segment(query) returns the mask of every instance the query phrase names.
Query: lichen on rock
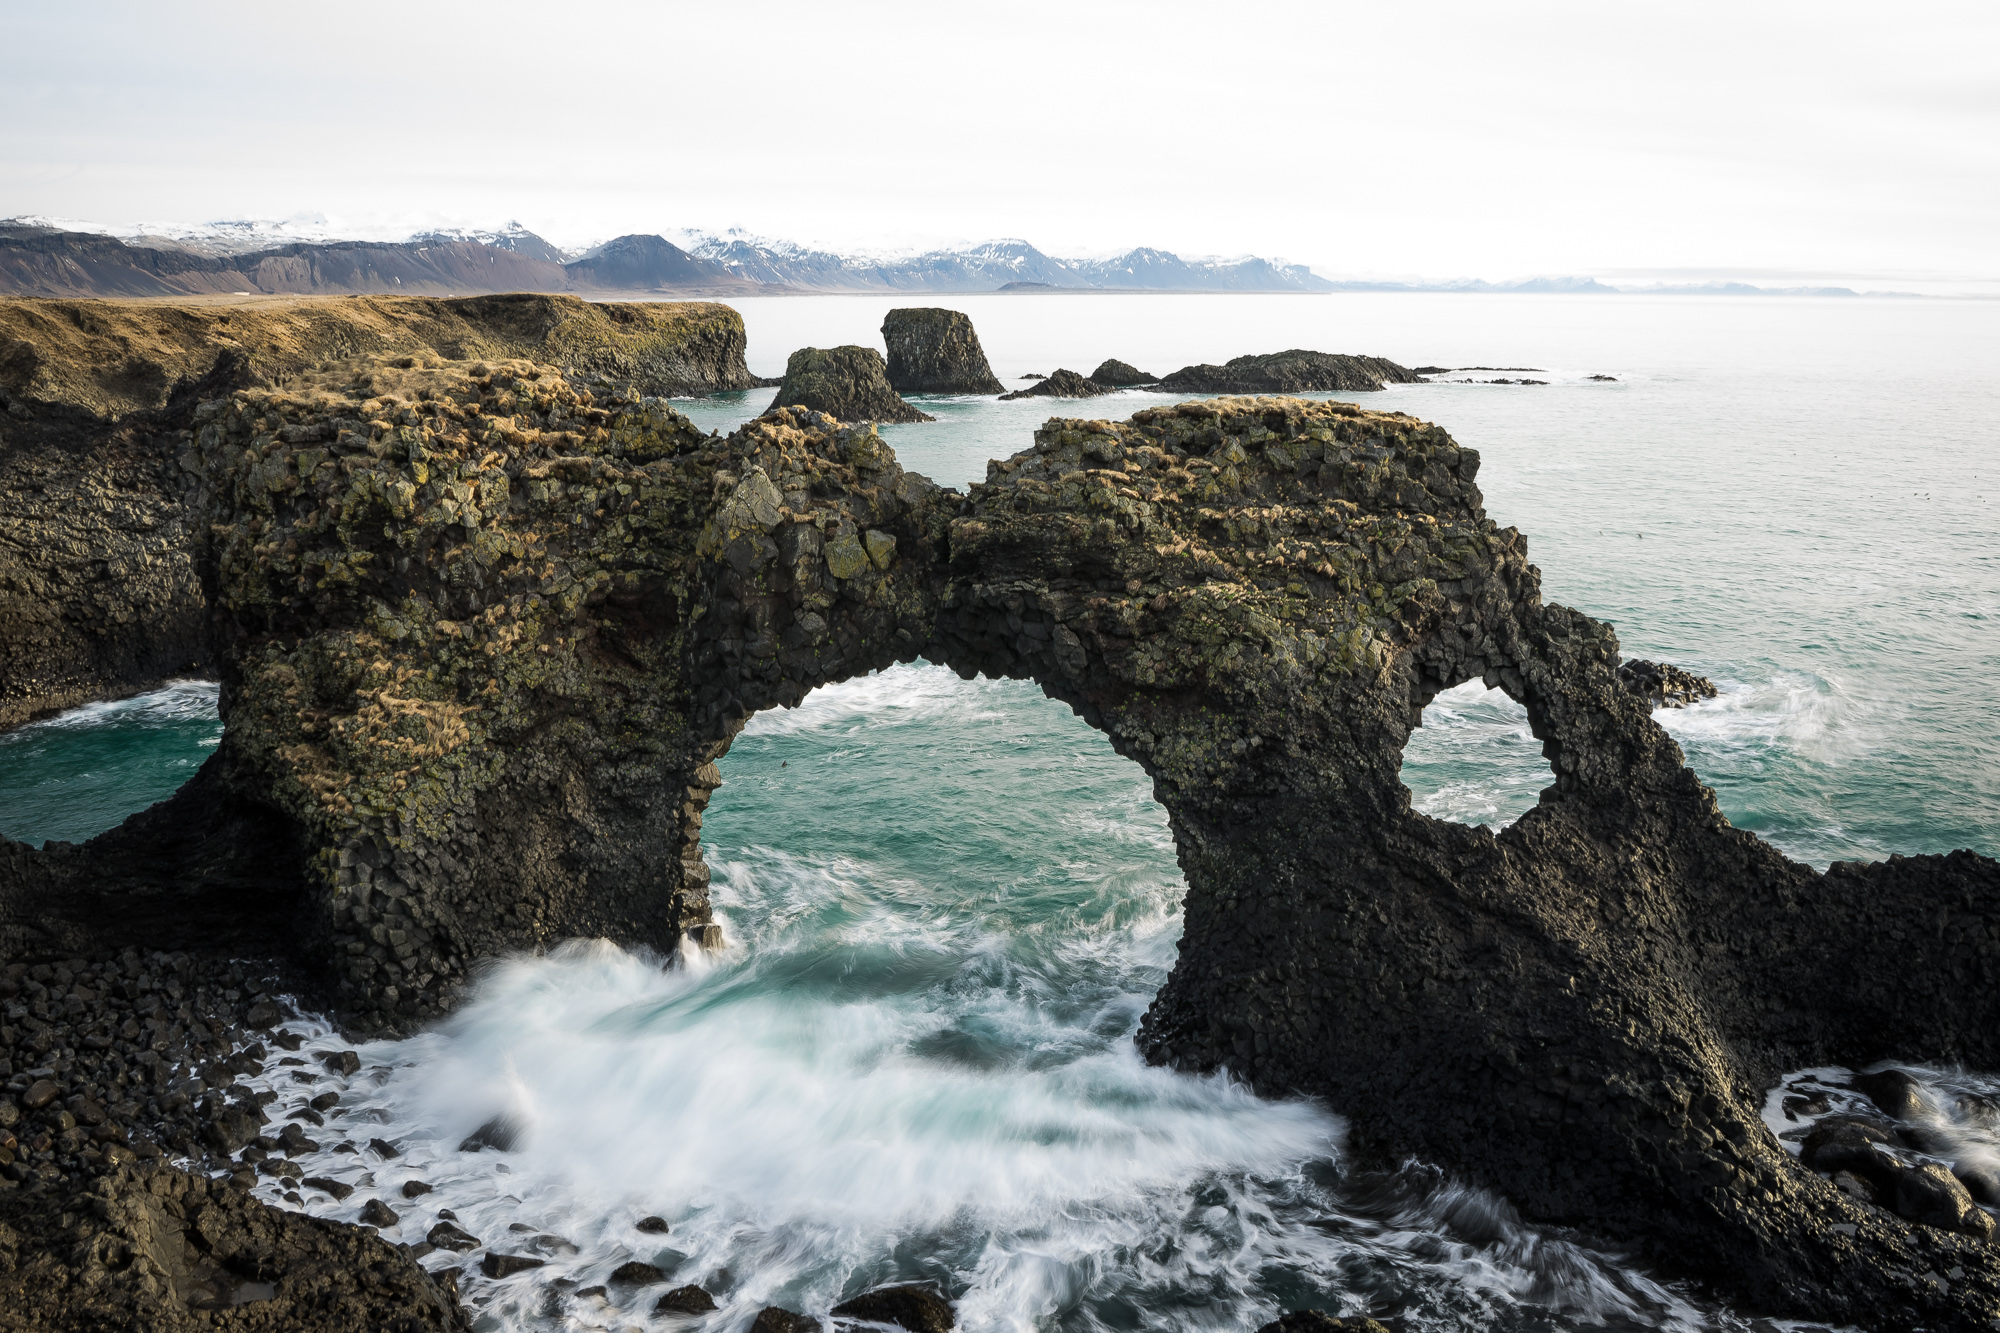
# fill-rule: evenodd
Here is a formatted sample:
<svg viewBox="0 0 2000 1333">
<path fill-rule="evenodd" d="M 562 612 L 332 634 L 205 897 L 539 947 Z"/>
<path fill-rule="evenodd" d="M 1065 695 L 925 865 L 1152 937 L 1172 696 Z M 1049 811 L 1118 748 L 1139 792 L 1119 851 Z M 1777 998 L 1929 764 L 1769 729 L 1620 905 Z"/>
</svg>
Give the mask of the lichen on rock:
<svg viewBox="0 0 2000 1333">
<path fill-rule="evenodd" d="M 829 349 L 803 348 L 790 355 L 784 380 L 772 403 L 773 407 L 798 407 L 825 414 L 837 420 L 888 424 L 931 421 L 936 419 L 905 402 L 889 384 L 882 357 L 871 349 L 848 345 Z"/>
<path fill-rule="evenodd" d="M 887 350 L 886 375 L 889 384 L 899 393 L 976 394 L 999 394 L 1003 387 L 994 376 L 969 318 L 960 311 L 934 308 L 899 308 L 888 311 L 881 330 Z"/>
<path fill-rule="evenodd" d="M 653 399 L 600 404 L 545 366 L 365 363 L 205 403 L 184 455 L 206 541 L 200 559 L 224 681 L 224 741 L 193 792 L 77 850 L 51 855 L 0 843 L 0 928 L 84 940 L 245 902 L 210 880 L 219 847 L 262 847 L 268 930 L 322 970 L 332 1002 L 356 1027 L 394 1030 L 438 1015 L 476 959 L 588 934 L 671 951 L 714 942 L 698 831 L 719 758 L 755 711 L 798 704 L 810 689 L 921 655 L 963 673 L 1035 679 L 1143 766 L 1167 812 L 1188 886 L 1179 959 L 1138 1032 L 1147 1058 L 1322 1100 L 1349 1120 L 1354 1163 L 1426 1161 L 1501 1192 L 1527 1215 L 1648 1252 L 1767 1311 L 1881 1327 L 1986 1328 L 2000 1313 L 2000 1263 L 1984 1241 L 1930 1224 L 1961 1203 L 1939 1179 L 1898 1178 L 1924 1222 L 1860 1203 L 1785 1152 L 1760 1121 L 1761 1092 L 1785 1069 L 1933 1058 L 2000 1068 L 2000 865 L 1966 851 L 1814 872 L 1729 824 L 1643 699 L 1622 683 L 1613 628 L 1543 598 L 1521 534 L 1486 515 L 1473 452 L 1430 423 L 1335 402 L 1248 396 L 1150 409 L 1121 422 L 1056 418 L 963 496 L 903 470 L 874 427 L 787 405 L 718 438 Z M 1520 701 L 1556 777 L 1535 808 L 1499 834 L 1418 814 L 1399 778 L 1402 747 L 1437 692 L 1476 678 Z M 148 844 L 162 867 L 133 879 L 133 849 Z"/>
</svg>

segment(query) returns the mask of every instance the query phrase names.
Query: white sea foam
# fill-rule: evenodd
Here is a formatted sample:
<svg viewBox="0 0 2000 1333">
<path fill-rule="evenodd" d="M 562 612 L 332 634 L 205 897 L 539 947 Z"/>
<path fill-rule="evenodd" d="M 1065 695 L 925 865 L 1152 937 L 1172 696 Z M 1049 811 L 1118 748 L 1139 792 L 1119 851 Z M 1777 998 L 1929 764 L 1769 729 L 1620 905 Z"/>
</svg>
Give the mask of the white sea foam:
<svg viewBox="0 0 2000 1333">
<path fill-rule="evenodd" d="M 210 681 L 173 681 L 160 689 L 118 700 L 86 704 L 25 725 L 12 734 L 89 730 L 117 725 L 151 725 L 217 718 L 220 685 Z"/>
</svg>

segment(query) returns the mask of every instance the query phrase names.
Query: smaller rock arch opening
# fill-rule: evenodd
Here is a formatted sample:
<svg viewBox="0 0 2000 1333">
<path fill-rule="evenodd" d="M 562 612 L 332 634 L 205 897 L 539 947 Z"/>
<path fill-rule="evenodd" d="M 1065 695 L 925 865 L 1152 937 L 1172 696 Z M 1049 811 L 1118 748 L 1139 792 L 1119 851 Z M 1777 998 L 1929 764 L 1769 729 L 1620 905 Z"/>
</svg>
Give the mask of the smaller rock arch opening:
<svg viewBox="0 0 2000 1333">
<path fill-rule="evenodd" d="M 1530 724 L 1526 708 L 1499 688 L 1489 688 L 1476 679 L 1439 692 L 1423 709 L 1421 720 L 1403 749 L 1400 772 L 1414 811 L 1437 819 L 1499 830 L 1513 823 L 1538 803 L 1541 792 L 1556 779 Z"/>
<path fill-rule="evenodd" d="M 222 726 L 218 711 L 218 686 L 211 681 L 183 680 L 128 698 L 88 704 L 0 733 L 0 835 L 36 846 L 52 842 L 81 843 L 118 826 L 127 818 L 169 798 L 193 779 L 220 742 Z"/>
</svg>

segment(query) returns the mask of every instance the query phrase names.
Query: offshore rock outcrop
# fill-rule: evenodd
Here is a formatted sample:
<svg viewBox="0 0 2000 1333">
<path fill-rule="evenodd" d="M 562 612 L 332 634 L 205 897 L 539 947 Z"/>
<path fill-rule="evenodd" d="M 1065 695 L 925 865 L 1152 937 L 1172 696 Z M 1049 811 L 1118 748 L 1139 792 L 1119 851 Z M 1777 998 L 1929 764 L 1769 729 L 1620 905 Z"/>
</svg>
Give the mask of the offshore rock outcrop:
<svg viewBox="0 0 2000 1333">
<path fill-rule="evenodd" d="M 868 348 L 848 345 L 827 349 L 803 348 L 790 356 L 784 378 L 772 407 L 797 407 L 825 414 L 840 421 L 887 423 L 931 422 L 936 419 L 904 401 L 889 384 L 881 355 Z"/>
<path fill-rule="evenodd" d="M 1015 400 L 1033 397 L 1043 397 L 1073 399 L 1100 396 L 1116 391 L 1112 388 L 1096 382 L 1068 369 L 1060 368 L 1053 374 L 1040 378 L 1030 387 L 1001 395 L 1001 400 Z"/>
<path fill-rule="evenodd" d="M 1420 375 L 1384 358 L 1292 349 L 1277 353 L 1236 357 L 1221 366 L 1206 364 L 1186 366 L 1161 379 L 1158 386 L 1164 392 L 1204 394 L 1289 394 L 1330 391 L 1351 392 L 1380 390 L 1393 383 L 1422 383 Z"/>
<path fill-rule="evenodd" d="M 1003 387 L 992 371 L 968 316 L 959 311 L 934 308 L 901 308 L 889 310 L 881 330 L 887 350 L 886 379 L 898 393 L 999 394 Z"/>
<path fill-rule="evenodd" d="M 2000 1314 L 2000 1263 L 1991 1244 L 1855 1201 L 1789 1155 L 1760 1120 L 1763 1093 L 1785 1069 L 1901 1058 L 2000 1067 L 2000 864 L 1965 852 L 1814 872 L 1728 824 L 1643 700 L 1621 685 L 1611 627 L 1543 600 L 1520 534 L 1488 519 L 1474 480 L 1479 459 L 1433 425 L 1336 402 L 1235 398 L 1143 411 L 1124 423 L 1055 419 L 964 497 L 903 471 L 873 429 L 786 407 L 718 439 L 656 402 L 597 405 L 543 368 L 449 365 L 394 375 L 371 365 L 205 405 L 185 454 L 222 677 L 225 738 L 196 795 L 217 831 L 261 817 L 283 940 L 318 965 L 332 1002 L 357 1026 L 398 1029 L 438 1014 L 476 958 L 587 933 L 663 948 L 714 943 L 698 837 L 718 758 L 753 712 L 919 654 L 960 671 L 1036 679 L 1147 770 L 1169 815 L 1188 886 L 1180 958 L 1140 1029 L 1147 1056 L 1193 1070 L 1228 1069 L 1265 1092 L 1317 1095 L 1350 1119 L 1356 1161 L 1391 1165 L 1412 1155 L 1502 1192 L 1528 1215 L 1633 1246 L 1765 1310 L 1881 1328 L 1987 1329 Z M 216 858 L 162 846 L 150 881 L 133 883 L 126 861 L 191 809 L 181 799 L 61 856 L 11 848 L 0 884 L 10 951 L 116 941 L 136 905 L 212 920 L 231 899 L 203 877 Z M 1536 807 L 1500 834 L 1418 815 L 1398 777 L 1402 747 L 1435 693 L 1477 678 L 1521 701 L 1557 776 Z"/>
<path fill-rule="evenodd" d="M 1717 688 L 1710 680 L 1675 666 L 1638 659 L 1629 659 L 1619 665 L 1617 674 L 1619 682 L 1633 694 L 1651 701 L 1654 707 L 1676 708 L 1689 706 L 1717 695 Z"/>
<path fill-rule="evenodd" d="M 1114 388 L 1134 387 L 1157 382 L 1158 377 L 1139 370 L 1130 364 L 1114 359 L 1106 359 L 1090 374 L 1089 379 L 1099 384 Z"/>
</svg>

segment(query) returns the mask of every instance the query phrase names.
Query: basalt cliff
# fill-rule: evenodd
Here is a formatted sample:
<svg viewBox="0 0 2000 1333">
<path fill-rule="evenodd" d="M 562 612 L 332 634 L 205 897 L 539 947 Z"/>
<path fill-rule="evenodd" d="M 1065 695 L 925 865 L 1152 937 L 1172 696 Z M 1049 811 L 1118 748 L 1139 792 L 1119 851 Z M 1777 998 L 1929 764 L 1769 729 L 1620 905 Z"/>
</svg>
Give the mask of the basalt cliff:
<svg viewBox="0 0 2000 1333">
<path fill-rule="evenodd" d="M 198 403 L 250 384 L 282 384 L 330 356 L 376 355 L 386 374 L 416 357 L 531 357 L 608 397 L 698 394 L 751 387 L 743 322 L 734 309 L 707 303 L 590 304 L 572 297 L 520 295 L 447 300 L 424 298 L 282 298 L 230 305 L 161 305 L 91 301 L 0 301 L 0 643 L 0 728 L 46 712 L 211 669 L 195 513 L 183 503 L 184 473 L 166 439 L 189 426 Z"/>
<path fill-rule="evenodd" d="M 2000 1067 L 2000 864 L 1965 852 L 1811 871 L 1730 824 L 1619 668 L 1612 627 L 1544 599 L 1522 535 L 1488 518 L 1475 479 L 1479 458 L 1433 425 L 1335 402 L 1235 397 L 1143 411 L 1124 422 L 1054 419 L 964 495 L 905 471 L 872 427 L 784 406 L 724 438 L 698 431 L 662 400 L 598 397 L 547 365 L 438 357 L 324 362 L 284 383 L 217 392 L 131 440 L 156 471 L 200 591 L 189 593 L 223 684 L 221 748 L 184 794 L 77 849 L 0 846 L 0 947 L 16 959 L 111 953 L 131 944 L 281 955 L 356 1030 L 405 1031 L 445 1013 L 478 959 L 588 934 L 668 950 L 716 947 L 699 834 L 718 759 L 757 710 L 797 704 L 813 687 L 921 656 L 971 674 L 1033 678 L 1146 769 L 1169 816 L 1188 887 L 1181 955 L 1140 1030 L 1148 1059 L 1321 1098 L 1351 1120 L 1355 1160 L 1392 1166 L 1412 1156 L 1499 1191 L 1532 1217 L 1634 1248 L 1764 1311 L 1886 1328 L 1991 1329 L 2000 1318 L 2000 1260 L 1988 1241 L 1855 1201 L 1787 1153 L 1758 1117 L 1764 1093 L 1785 1069 L 1896 1058 Z M 1418 815 L 1398 777 L 1402 747 L 1437 692 L 1477 678 L 1521 701 L 1556 775 L 1535 809 L 1500 834 Z"/>
</svg>

